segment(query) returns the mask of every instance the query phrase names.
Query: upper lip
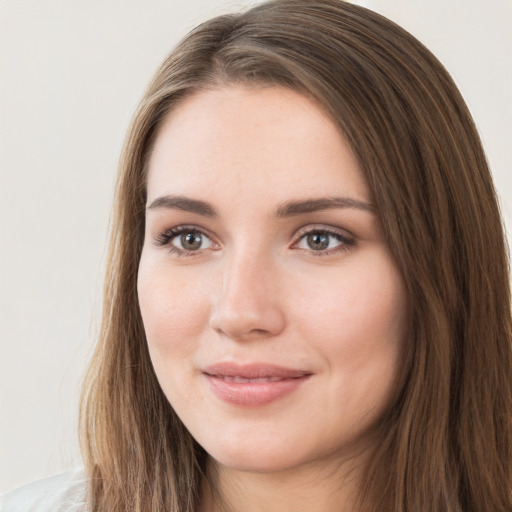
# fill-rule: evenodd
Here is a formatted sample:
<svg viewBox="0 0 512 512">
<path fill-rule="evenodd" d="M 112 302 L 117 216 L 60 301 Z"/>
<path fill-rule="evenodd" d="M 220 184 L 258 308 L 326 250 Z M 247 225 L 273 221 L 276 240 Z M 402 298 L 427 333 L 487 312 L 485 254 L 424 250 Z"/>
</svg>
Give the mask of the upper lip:
<svg viewBox="0 0 512 512">
<path fill-rule="evenodd" d="M 311 375 L 312 372 L 306 370 L 289 368 L 265 363 L 255 363 L 243 364 L 231 362 L 222 362 L 214 364 L 203 369 L 203 373 L 211 376 L 226 377 L 239 377 L 248 379 L 269 378 L 297 378 Z"/>
</svg>

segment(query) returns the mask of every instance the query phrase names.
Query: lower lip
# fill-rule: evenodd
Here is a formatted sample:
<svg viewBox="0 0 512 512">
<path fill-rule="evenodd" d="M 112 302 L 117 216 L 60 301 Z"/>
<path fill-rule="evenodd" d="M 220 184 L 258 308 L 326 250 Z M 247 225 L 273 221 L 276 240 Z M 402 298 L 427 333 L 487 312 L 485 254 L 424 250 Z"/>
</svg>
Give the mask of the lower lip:
<svg viewBox="0 0 512 512">
<path fill-rule="evenodd" d="M 300 387 L 311 375 L 306 375 L 294 378 L 286 378 L 282 380 L 270 382 L 236 382 L 224 380 L 223 378 L 205 374 L 211 389 L 218 398 L 230 404 L 247 407 L 256 407 L 265 405 L 277 400 L 291 393 Z"/>
</svg>

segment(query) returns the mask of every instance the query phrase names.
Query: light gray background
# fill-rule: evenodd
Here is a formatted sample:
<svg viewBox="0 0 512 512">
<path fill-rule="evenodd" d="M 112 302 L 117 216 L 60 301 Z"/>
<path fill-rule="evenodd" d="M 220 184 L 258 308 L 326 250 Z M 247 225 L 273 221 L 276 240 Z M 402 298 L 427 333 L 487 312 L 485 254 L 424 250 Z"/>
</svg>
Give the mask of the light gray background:
<svg viewBox="0 0 512 512">
<path fill-rule="evenodd" d="M 115 170 L 124 134 L 132 113 L 152 73 L 178 39 L 199 22 L 217 13 L 232 11 L 257 2 L 245 1 L 203 0 L 0 0 L 0 469 L 0 491 L 80 464 L 75 431 L 80 381 L 98 329 L 101 300 L 102 269 Z M 356 2 L 374 9 L 403 25 L 427 45 L 451 71 L 471 109 L 483 138 L 510 231 L 512 204 L 511 162 L 512 122 L 512 0 L 369 0 Z"/>
</svg>

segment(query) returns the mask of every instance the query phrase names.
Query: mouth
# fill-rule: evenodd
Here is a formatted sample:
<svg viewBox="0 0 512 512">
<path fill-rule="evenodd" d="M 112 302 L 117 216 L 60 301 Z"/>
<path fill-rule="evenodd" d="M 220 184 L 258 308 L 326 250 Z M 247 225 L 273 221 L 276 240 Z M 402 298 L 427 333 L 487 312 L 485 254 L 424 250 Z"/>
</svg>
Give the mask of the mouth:
<svg viewBox="0 0 512 512">
<path fill-rule="evenodd" d="M 285 379 L 278 377 L 268 377 L 252 378 L 248 378 L 240 376 L 233 376 L 219 375 L 215 374 L 209 376 L 222 379 L 228 382 L 245 383 L 250 382 L 254 383 L 269 382 L 277 382 Z"/>
<path fill-rule="evenodd" d="M 282 398 L 297 390 L 305 382 L 311 377 L 312 373 L 304 370 L 287 368 L 268 364 L 255 364 L 243 365 L 232 363 L 220 363 L 207 368 L 202 372 L 208 383 L 210 389 L 216 397 L 229 404 L 244 407 L 256 407 L 263 406 Z"/>
</svg>

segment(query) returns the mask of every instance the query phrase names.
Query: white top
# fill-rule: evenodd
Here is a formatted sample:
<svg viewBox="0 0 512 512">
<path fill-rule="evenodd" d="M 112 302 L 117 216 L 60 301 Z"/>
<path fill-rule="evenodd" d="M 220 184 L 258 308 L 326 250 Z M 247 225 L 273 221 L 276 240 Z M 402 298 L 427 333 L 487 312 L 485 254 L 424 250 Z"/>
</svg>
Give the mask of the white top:
<svg viewBox="0 0 512 512">
<path fill-rule="evenodd" d="M 83 470 L 76 470 L 70 472 L 37 481 L 24 486 L 6 494 L 0 495 L 0 512 L 87 512 L 87 508 L 85 503 L 87 479 Z"/>
</svg>

